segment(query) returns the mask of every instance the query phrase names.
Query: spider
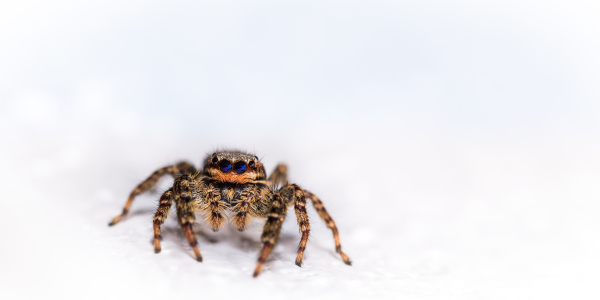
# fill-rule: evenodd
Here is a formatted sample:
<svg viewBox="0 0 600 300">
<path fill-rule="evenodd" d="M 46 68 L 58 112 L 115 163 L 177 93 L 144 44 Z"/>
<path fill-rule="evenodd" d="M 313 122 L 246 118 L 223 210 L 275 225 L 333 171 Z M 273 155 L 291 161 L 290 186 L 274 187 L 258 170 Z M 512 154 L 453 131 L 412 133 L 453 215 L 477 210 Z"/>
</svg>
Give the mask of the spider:
<svg viewBox="0 0 600 300">
<path fill-rule="evenodd" d="M 325 209 L 323 203 L 313 194 L 295 184 L 287 183 L 287 167 L 283 164 L 279 164 L 267 180 L 265 169 L 256 155 L 237 151 L 219 151 L 205 157 L 203 171 L 199 173 L 191 163 L 183 162 L 158 169 L 132 191 L 121 213 L 110 222 L 109 226 L 116 224 L 126 216 L 135 197 L 152 188 L 162 175 L 169 174 L 175 178 L 172 187 L 165 191 L 160 198 L 158 208 L 153 219 L 155 253 L 161 253 L 161 226 L 165 221 L 174 200 L 176 207 L 178 222 L 194 252 L 197 262 L 203 262 L 192 228 L 196 217 L 195 212 L 199 211 L 205 215 L 205 220 L 213 231 L 218 231 L 226 222 L 229 210 L 234 214 L 229 221 L 240 231 L 245 230 L 253 218 L 266 218 L 261 239 L 263 245 L 253 276 L 257 277 L 278 240 L 288 207 L 293 205 L 301 235 L 295 264 L 301 266 L 309 235 L 310 227 L 306 207 L 306 198 L 310 199 L 320 217 L 332 231 L 337 251 L 347 265 L 352 265 L 349 257 L 342 251 L 337 228 L 333 220 Z"/>
</svg>

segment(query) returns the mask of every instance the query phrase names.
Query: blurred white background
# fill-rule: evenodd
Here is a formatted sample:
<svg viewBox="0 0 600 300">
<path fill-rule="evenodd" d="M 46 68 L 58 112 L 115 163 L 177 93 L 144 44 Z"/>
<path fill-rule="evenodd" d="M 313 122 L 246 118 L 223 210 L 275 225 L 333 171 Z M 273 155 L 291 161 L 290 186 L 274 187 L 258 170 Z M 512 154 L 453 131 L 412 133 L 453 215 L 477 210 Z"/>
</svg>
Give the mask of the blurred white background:
<svg viewBox="0 0 600 300">
<path fill-rule="evenodd" d="M 349 299 L 384 298 L 409 299 L 581 299 L 598 297 L 600 180 L 600 6 L 593 1 L 506 1 L 0 1 L 0 226 L 0 299 L 146 299 L 223 297 L 227 299 Z M 151 220 L 160 193 L 171 184 L 166 177 L 157 189 L 137 199 L 127 220 L 110 229 L 106 223 L 120 211 L 131 189 L 157 168 L 186 158 L 198 165 L 205 154 L 227 147 L 256 152 L 270 171 L 279 161 L 288 163 L 291 180 L 319 195 L 339 226 L 343 248 L 355 264 L 347 268 L 334 252 L 331 234 L 311 208 L 311 237 L 302 269 L 293 264 L 299 236 L 293 215 L 289 215 L 280 241 L 260 278 L 251 278 L 260 247 L 261 221 L 242 234 L 227 228 L 215 234 L 199 223 L 199 239 L 204 262 L 196 263 L 172 216 L 166 224 L 162 254 L 153 254 Z"/>
</svg>

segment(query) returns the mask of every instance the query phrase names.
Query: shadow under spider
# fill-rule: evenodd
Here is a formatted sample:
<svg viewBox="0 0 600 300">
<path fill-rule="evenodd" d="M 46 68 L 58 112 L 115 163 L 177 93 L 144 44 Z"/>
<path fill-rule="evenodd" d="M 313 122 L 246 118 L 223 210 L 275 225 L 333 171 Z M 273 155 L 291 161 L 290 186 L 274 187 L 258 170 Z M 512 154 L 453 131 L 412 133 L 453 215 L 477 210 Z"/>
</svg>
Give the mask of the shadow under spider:
<svg viewBox="0 0 600 300">
<path fill-rule="evenodd" d="M 126 217 L 121 221 L 123 221 L 130 218 L 141 215 L 148 216 L 153 216 L 153 215 L 156 211 L 156 209 L 153 209 L 149 208 L 147 209 L 137 210 L 137 209 L 128 213 Z"/>
<path fill-rule="evenodd" d="M 200 222 L 195 223 L 193 227 L 194 233 L 198 240 L 200 247 L 205 243 L 214 244 L 225 241 L 231 244 L 235 248 L 241 249 L 245 252 L 256 252 L 262 249 L 261 235 L 264 222 L 259 219 L 253 223 L 244 231 L 240 232 L 231 223 L 226 223 L 221 230 L 214 232 L 204 224 Z M 161 225 L 161 240 L 173 241 L 181 250 L 192 258 L 196 259 L 190 251 L 189 243 L 180 226 L 175 222 L 167 220 L 167 224 Z M 278 248 L 293 249 L 297 248 L 297 244 L 300 240 L 300 234 L 287 233 L 284 229 L 281 233 L 277 244 Z M 137 209 L 129 213 L 126 218 L 128 219 L 143 215 L 147 217 L 154 215 L 155 209 L 147 208 L 149 209 Z M 268 261 L 281 257 L 276 251 L 269 256 Z M 151 237 L 148 242 L 153 246 L 153 237 Z M 170 214 L 169 219 L 177 217 L 171 215 Z M 199 219 L 202 220 L 202 216 L 198 215 Z"/>
<path fill-rule="evenodd" d="M 245 231 L 241 232 L 234 228 L 231 224 L 227 224 L 217 232 L 212 232 L 212 230 L 207 228 L 200 223 L 193 224 L 194 233 L 201 247 L 203 243 L 217 244 L 224 241 L 230 243 L 234 247 L 242 250 L 245 252 L 254 252 L 259 251 L 262 247 L 261 236 L 263 223 L 257 223 L 252 225 Z M 162 239 L 175 242 L 181 249 L 193 258 L 196 258 L 189 254 L 189 243 L 181 228 L 177 225 L 163 225 L 161 228 Z M 296 236 L 293 234 L 282 232 L 279 238 L 278 245 L 282 245 L 296 247 L 297 242 L 300 240 L 300 235 Z M 153 237 L 149 241 L 153 246 Z M 277 256 L 272 254 L 271 256 Z"/>
</svg>

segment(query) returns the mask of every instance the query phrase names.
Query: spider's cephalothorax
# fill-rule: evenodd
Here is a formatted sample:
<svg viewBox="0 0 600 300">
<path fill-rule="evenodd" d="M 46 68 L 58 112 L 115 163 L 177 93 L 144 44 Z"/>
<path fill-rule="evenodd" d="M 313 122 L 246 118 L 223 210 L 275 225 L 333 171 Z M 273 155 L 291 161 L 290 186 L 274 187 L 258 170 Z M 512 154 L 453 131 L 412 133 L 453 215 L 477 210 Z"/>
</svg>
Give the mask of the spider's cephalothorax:
<svg viewBox="0 0 600 300">
<path fill-rule="evenodd" d="M 295 264 L 301 266 L 304 252 L 308 239 L 310 228 L 306 207 L 306 198 L 310 199 L 321 218 L 333 232 L 336 248 L 345 263 L 351 265 L 350 259 L 342 252 L 337 227 L 325 209 L 322 203 L 316 196 L 294 184 L 287 183 L 287 167 L 281 163 L 267 179 L 264 167 L 256 156 L 238 151 L 221 151 L 205 157 L 203 172 L 197 172 L 193 165 L 183 162 L 159 169 L 132 191 L 121 215 L 115 217 L 109 225 L 114 225 L 126 215 L 135 197 L 153 187 L 162 175 L 169 174 L 175 178 L 173 186 L 163 193 L 159 201 L 159 205 L 153 219 L 155 252 L 160 253 L 160 227 L 164 222 L 174 200 L 177 211 L 178 221 L 195 254 L 197 260 L 201 262 L 202 258 L 192 228 L 198 210 L 205 216 L 205 220 L 214 231 L 218 230 L 226 223 L 226 216 L 231 215 L 230 220 L 237 229 L 241 231 L 247 227 L 253 218 L 266 218 L 262 236 L 263 247 L 253 276 L 257 276 L 277 241 L 289 206 L 293 205 L 301 234 L 301 239 Z"/>
</svg>

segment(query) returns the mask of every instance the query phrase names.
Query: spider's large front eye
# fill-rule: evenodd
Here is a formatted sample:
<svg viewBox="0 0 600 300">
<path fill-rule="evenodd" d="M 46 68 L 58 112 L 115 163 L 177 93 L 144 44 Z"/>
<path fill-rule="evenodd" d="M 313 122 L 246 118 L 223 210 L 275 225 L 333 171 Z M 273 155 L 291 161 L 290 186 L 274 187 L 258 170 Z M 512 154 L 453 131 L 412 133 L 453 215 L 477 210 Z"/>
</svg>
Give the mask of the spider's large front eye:
<svg viewBox="0 0 600 300">
<path fill-rule="evenodd" d="M 240 161 L 234 164 L 234 169 L 236 173 L 241 174 L 245 172 L 247 168 L 245 163 L 242 161 Z"/>
<path fill-rule="evenodd" d="M 231 163 L 227 160 L 222 160 L 219 164 L 220 170 L 225 173 L 229 172 L 231 169 Z"/>
</svg>

